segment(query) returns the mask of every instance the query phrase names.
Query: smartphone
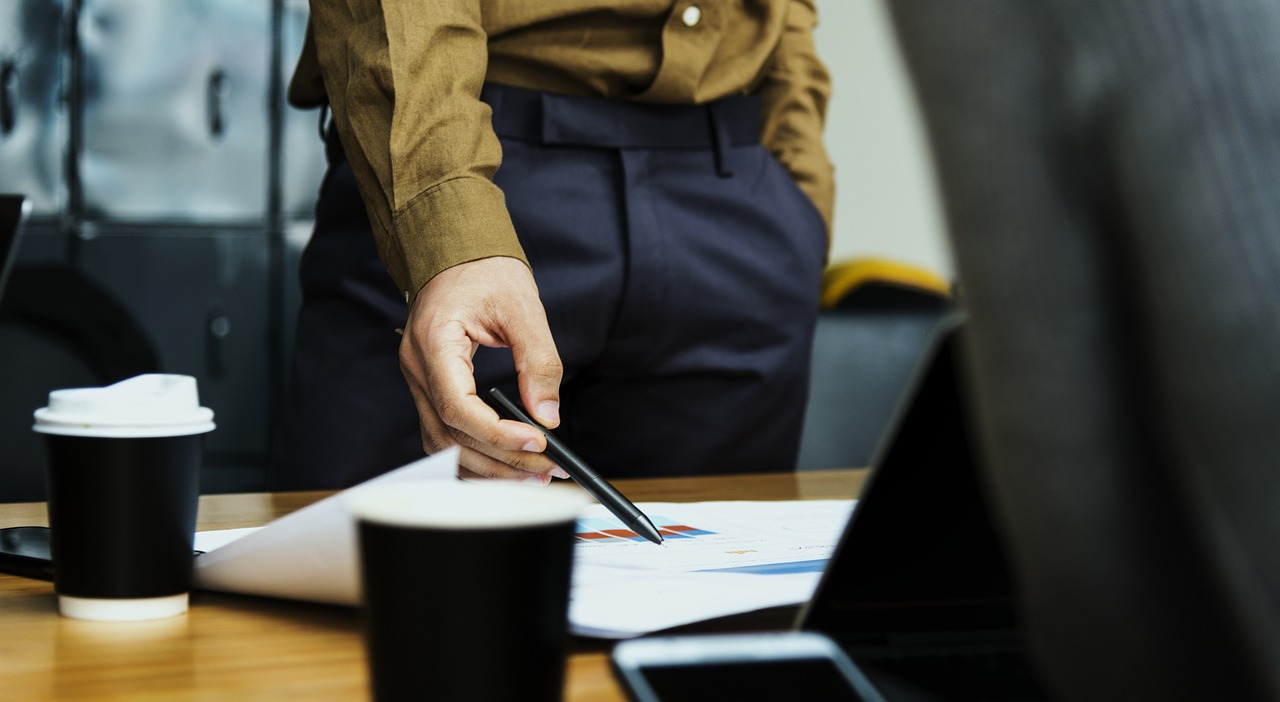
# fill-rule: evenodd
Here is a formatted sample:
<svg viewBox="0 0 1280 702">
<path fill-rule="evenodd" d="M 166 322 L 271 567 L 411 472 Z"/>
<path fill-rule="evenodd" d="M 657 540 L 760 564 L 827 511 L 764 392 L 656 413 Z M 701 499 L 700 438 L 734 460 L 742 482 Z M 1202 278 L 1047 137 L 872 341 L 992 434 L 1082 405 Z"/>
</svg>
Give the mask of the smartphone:
<svg viewBox="0 0 1280 702">
<path fill-rule="evenodd" d="M 0 528 L 0 574 L 9 574 L 28 578 L 53 581 L 53 570 L 50 541 L 50 528 L 41 526 L 23 526 L 21 527 Z M 198 556 L 205 552 L 196 550 L 192 554 Z"/>
<path fill-rule="evenodd" d="M 0 529 L 0 572 L 34 579 L 53 580 L 50 551 L 49 529 L 46 527 L 27 526 Z"/>
<path fill-rule="evenodd" d="M 641 638 L 622 641 L 614 647 L 610 660 L 615 674 L 632 702 L 702 702 L 706 700 L 721 699 L 749 702 L 771 700 L 804 700 L 808 702 L 883 702 L 883 698 L 842 650 L 829 638 L 819 632 L 788 632 L 716 635 L 689 635 Z"/>
</svg>

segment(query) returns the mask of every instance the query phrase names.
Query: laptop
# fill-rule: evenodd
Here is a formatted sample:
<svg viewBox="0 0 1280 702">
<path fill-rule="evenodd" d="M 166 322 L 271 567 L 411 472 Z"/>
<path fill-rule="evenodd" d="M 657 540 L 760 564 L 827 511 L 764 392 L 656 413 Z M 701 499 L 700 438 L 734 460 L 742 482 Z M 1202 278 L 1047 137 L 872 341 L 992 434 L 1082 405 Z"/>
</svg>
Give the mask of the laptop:
<svg viewBox="0 0 1280 702">
<path fill-rule="evenodd" d="M 24 223 L 31 210 L 31 202 L 21 195 L 0 194 L 0 299 L 2 299 L 18 250 Z"/>
<path fill-rule="evenodd" d="M 963 317 L 958 314 L 945 318 L 911 379 L 890 431 L 877 454 L 872 473 L 811 601 L 800 612 L 796 628 L 824 633 L 842 647 L 889 700 L 1041 700 L 1049 698 L 1032 665 L 1018 619 L 1016 599 L 1006 561 L 976 476 L 955 367 Z"/>
</svg>

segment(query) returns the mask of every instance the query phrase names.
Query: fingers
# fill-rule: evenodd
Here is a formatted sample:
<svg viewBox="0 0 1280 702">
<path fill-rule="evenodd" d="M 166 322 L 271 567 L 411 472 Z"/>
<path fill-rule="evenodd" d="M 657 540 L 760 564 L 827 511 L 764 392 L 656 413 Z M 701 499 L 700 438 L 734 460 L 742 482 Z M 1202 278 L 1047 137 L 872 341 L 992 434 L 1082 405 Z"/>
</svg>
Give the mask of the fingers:
<svg viewBox="0 0 1280 702">
<path fill-rule="evenodd" d="M 554 463 L 541 453 L 545 448 L 545 437 L 534 428 L 522 423 L 503 420 L 475 394 L 474 382 L 462 388 L 449 384 L 447 376 L 431 372 L 426 386 L 437 389 L 435 398 L 419 384 L 412 384 L 411 389 L 419 415 L 424 451 L 434 453 L 455 445 L 461 446 L 460 463 L 478 477 L 526 481 L 544 484 L 549 481 L 549 473 L 558 470 Z M 471 377 L 468 363 L 466 377 Z"/>
<path fill-rule="evenodd" d="M 547 444 L 540 430 L 519 422 L 503 420 L 476 393 L 472 356 L 478 345 L 512 347 L 522 398 L 538 420 L 550 427 L 558 425 L 558 387 L 563 370 L 529 268 L 518 260 L 498 258 L 471 262 L 444 271 L 423 288 L 411 311 L 400 350 L 401 366 L 419 413 L 424 450 L 431 453 L 455 444 L 462 447 L 460 458 L 464 476 L 547 482 L 550 475 L 564 475 L 551 460 L 541 454 Z"/>
</svg>

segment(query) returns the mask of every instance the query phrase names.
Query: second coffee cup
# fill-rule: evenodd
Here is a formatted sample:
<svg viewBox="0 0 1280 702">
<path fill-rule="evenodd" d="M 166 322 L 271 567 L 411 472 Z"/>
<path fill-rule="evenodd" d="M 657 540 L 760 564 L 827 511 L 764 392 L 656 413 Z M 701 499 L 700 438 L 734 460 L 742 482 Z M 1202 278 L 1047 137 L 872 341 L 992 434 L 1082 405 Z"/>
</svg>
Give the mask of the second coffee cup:
<svg viewBox="0 0 1280 702">
<path fill-rule="evenodd" d="M 349 507 L 357 518 L 367 653 L 373 698 L 378 702 L 431 699 L 476 702 L 554 702 L 561 699 L 568 642 L 567 623 L 575 518 L 588 501 L 582 492 L 568 486 L 539 487 L 498 482 L 421 481 L 388 484 L 352 497 Z"/>
<path fill-rule="evenodd" d="M 44 435 L 48 458 L 48 504 L 55 589 L 63 616 L 99 620 L 139 620 L 174 616 L 186 612 L 191 583 L 194 536 L 204 435 L 214 428 L 212 411 L 200 406 L 194 377 L 149 373 L 105 387 L 51 391 L 48 406 L 35 412 L 35 431 Z"/>
</svg>

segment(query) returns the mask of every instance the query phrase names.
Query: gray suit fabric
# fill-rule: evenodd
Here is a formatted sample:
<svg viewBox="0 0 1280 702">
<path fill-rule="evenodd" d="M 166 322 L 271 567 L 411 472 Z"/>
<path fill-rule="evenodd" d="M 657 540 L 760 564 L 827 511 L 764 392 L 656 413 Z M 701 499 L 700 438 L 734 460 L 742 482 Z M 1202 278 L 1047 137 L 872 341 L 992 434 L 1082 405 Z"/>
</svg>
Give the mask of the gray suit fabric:
<svg viewBox="0 0 1280 702">
<path fill-rule="evenodd" d="M 1269 0 L 894 0 L 888 3 L 922 105 L 935 157 L 965 306 L 969 309 L 966 364 L 990 480 L 1025 598 L 1032 643 L 1051 682 L 1065 700 L 1235 700 L 1280 698 L 1280 3 Z"/>
</svg>

